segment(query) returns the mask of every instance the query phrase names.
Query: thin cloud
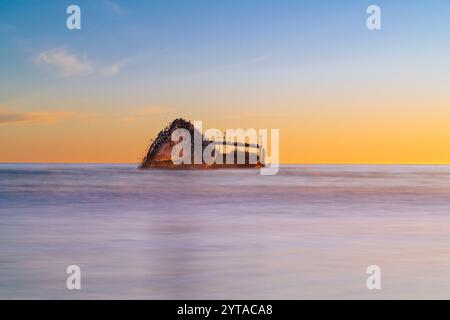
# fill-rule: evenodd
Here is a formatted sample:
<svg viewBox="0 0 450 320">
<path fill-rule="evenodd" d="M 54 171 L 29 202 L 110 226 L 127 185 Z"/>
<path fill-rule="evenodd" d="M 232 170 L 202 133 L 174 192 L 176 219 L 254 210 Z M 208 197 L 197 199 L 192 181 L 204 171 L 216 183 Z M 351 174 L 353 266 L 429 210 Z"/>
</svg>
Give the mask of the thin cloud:
<svg viewBox="0 0 450 320">
<path fill-rule="evenodd" d="M 108 77 L 112 77 L 120 74 L 122 71 L 128 64 L 132 62 L 132 59 L 125 59 L 120 61 L 119 61 L 111 63 L 111 64 L 99 67 L 96 73 L 100 77 L 104 78 Z"/>
<path fill-rule="evenodd" d="M 91 73 L 93 69 L 92 63 L 88 61 L 86 57 L 70 53 L 63 49 L 56 49 L 39 53 L 35 60 L 38 65 L 43 65 L 48 66 L 54 69 L 61 75 L 65 77 L 81 75 L 85 75 Z"/>
<path fill-rule="evenodd" d="M 0 109 L 0 125 L 15 124 L 35 124 L 56 123 L 67 120 L 79 119 L 77 120 L 93 117 L 94 115 L 75 111 L 65 110 L 43 111 L 20 112 L 2 111 Z"/>
<path fill-rule="evenodd" d="M 121 71 L 123 67 L 123 65 L 118 63 L 115 63 L 102 68 L 100 71 L 99 76 L 102 77 L 112 77 L 117 75 L 120 74 Z"/>
<path fill-rule="evenodd" d="M 107 64 L 99 63 L 92 59 L 90 59 L 85 55 L 83 55 L 72 53 L 65 49 L 53 49 L 39 53 L 38 53 L 34 60 L 37 65 L 47 67 L 55 71 L 61 76 L 65 77 L 82 76 L 92 75 L 102 78 L 111 77 L 119 75 L 123 70 L 127 66 L 152 57 L 165 51 L 163 50 L 141 54 L 133 56 Z"/>
<path fill-rule="evenodd" d="M 259 55 L 261 56 L 256 56 L 247 60 L 241 61 L 237 63 L 236 64 L 236 65 L 243 66 L 247 66 L 265 62 L 265 61 L 269 60 L 275 56 L 275 53 L 268 53 L 270 54 Z"/>
<path fill-rule="evenodd" d="M 263 54 L 234 62 L 217 66 L 204 71 L 193 75 L 193 77 L 203 77 L 211 75 L 212 73 L 216 73 L 229 71 L 235 69 L 241 69 L 247 67 L 251 67 L 255 65 L 262 64 L 267 61 L 275 57 L 280 51 L 280 50 L 269 52 L 270 53 Z"/>
<path fill-rule="evenodd" d="M 0 113 L 0 124 L 8 123 L 12 123 L 23 122 L 27 121 L 28 119 L 27 115 L 23 114 L 7 113 L 3 113 L 5 114 Z"/>
<path fill-rule="evenodd" d="M 125 58 L 126 59 L 119 60 L 107 65 L 102 66 L 98 68 L 97 73 L 100 77 L 110 77 L 118 75 L 122 72 L 123 69 L 131 65 L 139 63 L 152 58 L 155 56 L 166 52 L 168 50 L 165 49 L 161 50 L 149 52 L 146 52 Z"/>
</svg>

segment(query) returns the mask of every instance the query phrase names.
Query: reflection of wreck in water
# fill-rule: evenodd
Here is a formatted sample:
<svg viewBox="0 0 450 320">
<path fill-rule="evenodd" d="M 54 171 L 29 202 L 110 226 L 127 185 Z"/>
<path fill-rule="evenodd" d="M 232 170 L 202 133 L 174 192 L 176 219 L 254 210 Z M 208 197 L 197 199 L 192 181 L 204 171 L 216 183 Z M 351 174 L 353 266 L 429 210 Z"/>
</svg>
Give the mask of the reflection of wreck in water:
<svg viewBox="0 0 450 320">
<path fill-rule="evenodd" d="M 207 138 L 198 131 L 191 122 L 185 120 L 180 118 L 175 120 L 168 125 L 164 130 L 160 131 L 157 137 L 150 145 L 147 153 L 139 168 L 171 168 L 175 169 L 206 168 L 260 168 L 265 166 L 260 160 L 263 156 L 264 149 L 259 146 L 261 145 L 242 142 L 227 141 L 226 136 L 220 141 L 213 141 Z M 172 141 L 172 133 L 178 129 L 186 129 L 193 138 L 195 133 L 202 137 L 202 155 L 204 150 L 213 143 L 215 146 L 212 153 L 215 161 L 211 164 L 207 164 L 202 157 L 201 163 L 194 163 L 194 138 L 191 139 L 191 159 L 190 163 L 174 164 L 172 160 L 172 148 L 179 143 L 178 141 Z M 256 152 L 250 152 L 250 149 L 256 149 Z M 244 148 L 244 151 L 238 150 L 238 148 Z"/>
</svg>

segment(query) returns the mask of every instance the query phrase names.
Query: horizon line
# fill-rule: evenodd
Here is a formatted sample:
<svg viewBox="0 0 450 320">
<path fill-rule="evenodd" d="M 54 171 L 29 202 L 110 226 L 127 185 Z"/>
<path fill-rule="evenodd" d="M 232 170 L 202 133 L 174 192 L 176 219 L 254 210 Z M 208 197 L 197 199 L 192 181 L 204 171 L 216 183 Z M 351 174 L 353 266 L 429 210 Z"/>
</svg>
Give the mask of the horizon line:
<svg viewBox="0 0 450 320">
<path fill-rule="evenodd" d="M 450 166 L 450 163 L 344 163 L 312 162 L 297 163 L 291 162 L 285 163 L 279 163 L 279 165 L 319 165 L 323 166 L 328 165 L 338 166 L 339 165 L 346 166 L 350 165 L 357 166 Z M 135 165 L 139 166 L 140 162 L 109 162 L 105 161 L 95 162 L 28 162 L 12 161 L 8 161 L 4 162 L 0 161 L 0 165 L 15 164 L 31 164 L 54 165 L 111 165 Z"/>
</svg>

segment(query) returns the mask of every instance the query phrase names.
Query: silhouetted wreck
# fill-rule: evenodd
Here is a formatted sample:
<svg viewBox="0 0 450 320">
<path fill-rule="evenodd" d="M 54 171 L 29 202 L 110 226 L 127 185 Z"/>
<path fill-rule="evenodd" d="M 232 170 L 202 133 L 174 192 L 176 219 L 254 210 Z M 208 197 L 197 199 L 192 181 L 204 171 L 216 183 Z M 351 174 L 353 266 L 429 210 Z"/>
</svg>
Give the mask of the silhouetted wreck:
<svg viewBox="0 0 450 320">
<path fill-rule="evenodd" d="M 193 124 L 189 121 L 180 118 L 174 120 L 164 129 L 160 131 L 156 138 L 152 142 L 149 147 L 147 153 L 140 166 L 141 169 L 154 168 L 181 169 L 199 169 L 240 168 L 260 168 L 265 166 L 260 160 L 263 150 L 258 144 L 252 144 L 243 142 L 227 141 L 225 135 L 221 141 L 214 141 L 210 140 L 197 130 Z M 191 158 L 188 163 L 174 164 L 172 160 L 172 149 L 181 141 L 172 141 L 172 133 L 178 129 L 183 129 L 187 130 L 192 138 L 190 146 L 191 150 Z M 212 163 L 206 163 L 202 156 L 201 163 L 195 163 L 194 158 L 195 151 L 193 138 L 195 134 L 201 135 L 202 153 L 209 145 L 214 144 L 213 154 L 215 161 Z M 250 152 L 250 149 L 256 149 L 256 152 Z M 244 148 L 244 151 L 238 150 L 238 148 Z"/>
</svg>

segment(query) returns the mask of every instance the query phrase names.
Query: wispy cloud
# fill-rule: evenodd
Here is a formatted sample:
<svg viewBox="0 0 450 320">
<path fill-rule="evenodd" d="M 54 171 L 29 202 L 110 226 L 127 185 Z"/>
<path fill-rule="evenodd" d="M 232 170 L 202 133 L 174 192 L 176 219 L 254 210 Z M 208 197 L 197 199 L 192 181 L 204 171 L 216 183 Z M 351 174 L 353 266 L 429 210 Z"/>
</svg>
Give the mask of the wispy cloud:
<svg viewBox="0 0 450 320">
<path fill-rule="evenodd" d="M 30 119 L 29 118 L 26 114 L 10 113 L 0 113 L 0 124 L 9 123 L 25 122 Z"/>
<path fill-rule="evenodd" d="M 273 58 L 277 53 L 278 52 L 272 52 L 270 53 L 264 54 L 257 56 L 255 56 L 249 59 L 237 62 L 232 66 L 248 66 L 256 64 L 262 63 Z"/>
<path fill-rule="evenodd" d="M 36 124 L 55 123 L 67 120 L 82 119 L 90 118 L 95 116 L 94 114 L 82 113 L 77 111 L 65 110 L 41 111 L 19 112 L 15 112 L 3 110 L 0 110 L 0 125 L 15 124 Z"/>
<path fill-rule="evenodd" d="M 158 54 L 164 52 L 163 50 L 145 53 L 129 57 L 109 63 L 100 63 L 93 59 L 88 58 L 84 53 L 84 55 L 73 53 L 65 49 L 52 49 L 38 53 L 33 60 L 37 65 L 50 68 L 51 69 L 61 76 L 65 77 L 80 76 L 85 76 L 89 75 L 103 78 L 108 77 L 112 77 L 120 74 L 124 68 L 131 64 L 133 64 L 146 59 L 149 59 Z"/>
<path fill-rule="evenodd" d="M 215 66 L 205 70 L 193 75 L 194 78 L 200 78 L 208 76 L 215 73 L 225 72 L 238 69 L 241 70 L 244 68 L 249 67 L 256 65 L 262 64 L 267 61 L 273 58 L 279 54 L 280 50 L 270 52 L 240 60 L 232 62 L 225 64 Z"/>
<path fill-rule="evenodd" d="M 149 52 L 145 52 L 128 57 L 103 66 L 100 66 L 97 74 L 102 77 L 109 77 L 117 75 L 121 73 L 123 69 L 133 64 L 137 64 L 143 62 L 152 58 L 160 54 L 167 52 L 167 50 L 165 49 L 158 50 Z"/>
<path fill-rule="evenodd" d="M 64 49 L 55 49 L 53 50 L 45 51 L 38 54 L 34 61 L 39 65 L 43 65 L 48 66 L 54 69 L 61 75 L 65 77 L 80 75 L 85 75 L 93 72 L 93 67 L 91 62 L 84 56 L 77 55 L 69 52 Z"/>
<path fill-rule="evenodd" d="M 121 71 L 124 65 L 123 65 L 119 63 L 116 63 L 109 65 L 102 68 L 99 73 L 99 76 L 104 77 L 110 77 L 118 75 Z"/>
<path fill-rule="evenodd" d="M 133 59 L 123 59 L 123 60 L 111 63 L 111 64 L 100 66 L 97 71 L 96 74 L 101 77 L 112 77 L 120 74 L 125 67 L 133 61 Z"/>
</svg>

